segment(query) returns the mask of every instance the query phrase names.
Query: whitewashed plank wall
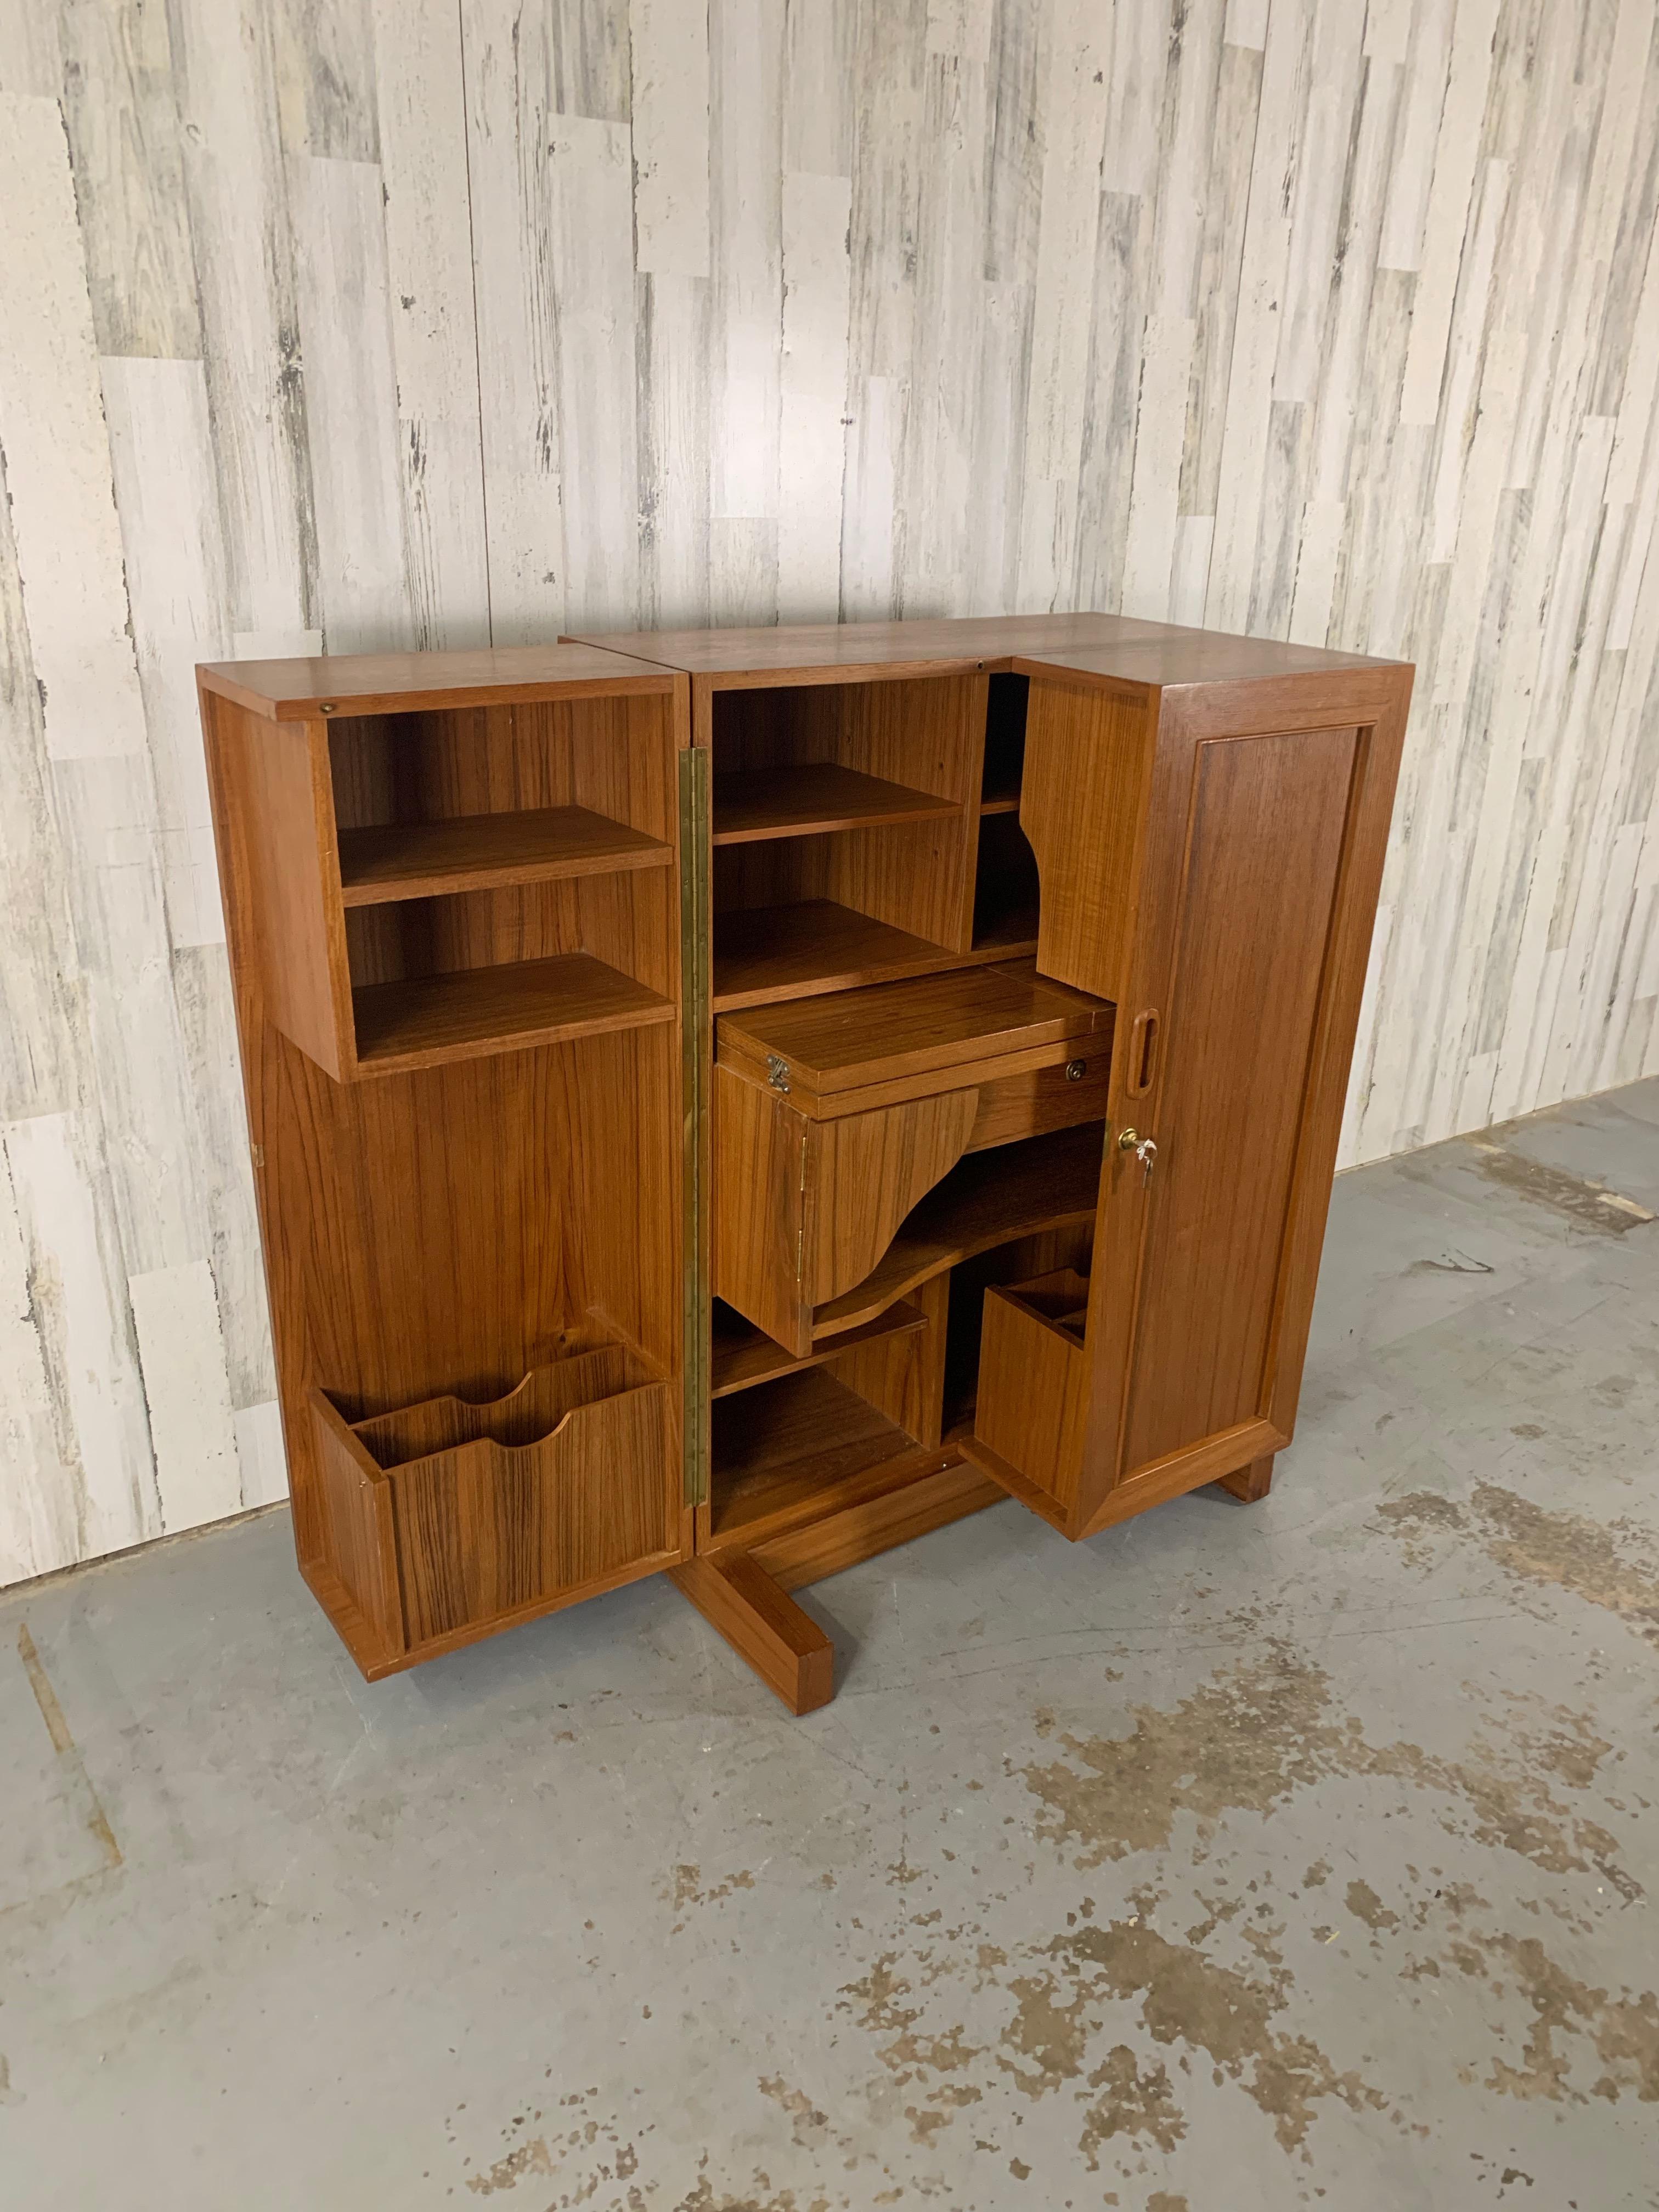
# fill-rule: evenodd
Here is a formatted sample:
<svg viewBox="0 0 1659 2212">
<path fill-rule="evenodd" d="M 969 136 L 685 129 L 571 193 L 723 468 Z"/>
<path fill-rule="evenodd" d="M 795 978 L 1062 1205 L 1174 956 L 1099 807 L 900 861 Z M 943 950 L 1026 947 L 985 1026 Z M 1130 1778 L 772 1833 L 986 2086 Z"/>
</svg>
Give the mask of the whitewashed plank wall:
<svg viewBox="0 0 1659 2212">
<path fill-rule="evenodd" d="M 1344 1146 L 1349 1162 L 1420 1145 L 1658 1066 L 1659 252 L 1659 51 L 1655 0 L 0 0 L 0 845 L 6 929 L 0 947 L 0 1583 L 270 1500 L 283 1480 L 190 664 L 208 655 L 552 638 L 562 627 L 1117 608 L 1415 659 L 1419 683 Z"/>
</svg>

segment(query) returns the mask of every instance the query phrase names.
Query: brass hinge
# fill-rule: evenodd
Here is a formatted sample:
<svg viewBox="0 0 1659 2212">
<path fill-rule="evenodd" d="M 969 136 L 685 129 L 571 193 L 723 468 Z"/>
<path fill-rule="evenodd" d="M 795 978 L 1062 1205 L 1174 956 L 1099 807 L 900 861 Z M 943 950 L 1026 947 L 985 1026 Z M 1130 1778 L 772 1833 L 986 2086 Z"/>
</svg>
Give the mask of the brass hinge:
<svg viewBox="0 0 1659 2212">
<path fill-rule="evenodd" d="M 790 1089 L 788 1062 L 776 1054 L 768 1054 L 766 1064 L 769 1083 L 773 1089 L 787 1095 Z"/>
</svg>

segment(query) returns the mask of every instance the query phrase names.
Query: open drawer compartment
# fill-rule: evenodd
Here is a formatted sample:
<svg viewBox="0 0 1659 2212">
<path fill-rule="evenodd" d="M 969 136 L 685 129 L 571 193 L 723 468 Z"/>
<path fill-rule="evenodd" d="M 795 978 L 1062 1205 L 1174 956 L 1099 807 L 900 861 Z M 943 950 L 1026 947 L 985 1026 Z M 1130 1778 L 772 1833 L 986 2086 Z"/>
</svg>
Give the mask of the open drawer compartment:
<svg viewBox="0 0 1659 2212">
<path fill-rule="evenodd" d="M 1084 1340 L 1089 1288 L 1087 1279 L 1069 1267 L 1019 1285 L 988 1287 L 985 1292 L 975 1426 L 975 1438 L 1057 1505 L 1067 1506 L 1076 1493 L 1089 1401 L 1089 1370 Z"/>
<path fill-rule="evenodd" d="M 667 1387 L 625 1347 L 606 1342 L 533 1369 L 505 1396 L 481 1402 L 451 1395 L 356 1420 L 322 1389 L 309 1394 L 320 1472 L 328 1566 L 389 1658 L 457 1644 L 654 1568 L 678 1553 L 671 1497 Z"/>
<path fill-rule="evenodd" d="M 1111 1005 L 1039 977 L 1027 961 L 884 985 L 724 1016 L 718 1022 L 714 1097 L 714 1285 L 716 1294 L 797 1357 L 808 1353 L 818 1328 L 814 1311 L 839 1300 L 874 1273 L 912 1212 L 967 1156 L 1102 1121 L 1106 1115 L 1113 1016 Z"/>
</svg>

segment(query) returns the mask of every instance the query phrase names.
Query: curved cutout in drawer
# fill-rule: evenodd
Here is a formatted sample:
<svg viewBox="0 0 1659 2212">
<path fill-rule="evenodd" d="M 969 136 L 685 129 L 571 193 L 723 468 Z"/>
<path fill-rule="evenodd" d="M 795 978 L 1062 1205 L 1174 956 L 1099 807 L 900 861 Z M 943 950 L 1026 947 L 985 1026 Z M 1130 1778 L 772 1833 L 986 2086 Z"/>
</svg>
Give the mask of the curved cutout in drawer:
<svg viewBox="0 0 1659 2212">
<path fill-rule="evenodd" d="M 1102 1121 L 1106 1114 L 1113 1009 L 1103 1002 L 1038 977 L 1029 961 L 857 989 L 720 1018 L 714 1089 L 714 1285 L 716 1294 L 799 1358 L 809 1352 L 815 1331 L 814 1310 L 832 1306 L 878 1271 L 903 1222 L 969 1154 Z"/>
<path fill-rule="evenodd" d="M 441 1647 L 652 1570 L 678 1553 L 671 1495 L 666 1388 L 621 1346 L 609 1345 L 533 1370 L 506 1396 L 481 1405 L 451 1395 L 352 1424 L 321 1389 L 310 1392 L 333 1566 L 355 1602 L 392 1650 Z"/>
</svg>

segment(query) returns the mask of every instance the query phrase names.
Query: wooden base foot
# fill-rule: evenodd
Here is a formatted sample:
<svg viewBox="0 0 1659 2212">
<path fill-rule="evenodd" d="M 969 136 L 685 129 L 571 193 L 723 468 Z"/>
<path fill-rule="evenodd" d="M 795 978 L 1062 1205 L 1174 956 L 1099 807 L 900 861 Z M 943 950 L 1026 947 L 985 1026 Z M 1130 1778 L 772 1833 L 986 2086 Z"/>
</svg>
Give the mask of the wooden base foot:
<svg viewBox="0 0 1659 2212">
<path fill-rule="evenodd" d="M 829 1637 L 744 1551 L 693 1558 L 668 1570 L 674 1582 L 704 1617 L 797 1717 L 828 1704 L 833 1693 L 833 1645 Z"/>
<path fill-rule="evenodd" d="M 1233 1474 L 1221 1478 L 1218 1486 L 1244 1503 L 1257 1502 L 1267 1495 L 1270 1490 L 1275 1456 L 1270 1454 Z"/>
</svg>

